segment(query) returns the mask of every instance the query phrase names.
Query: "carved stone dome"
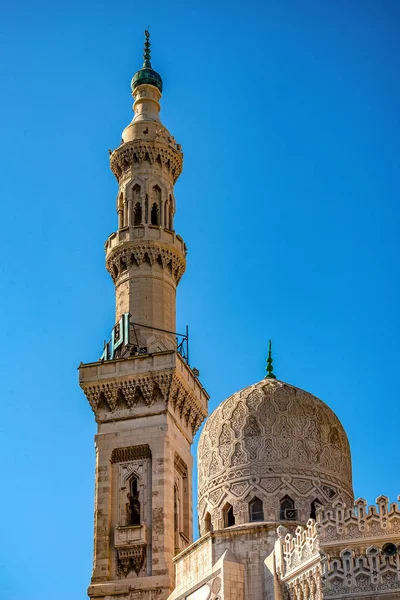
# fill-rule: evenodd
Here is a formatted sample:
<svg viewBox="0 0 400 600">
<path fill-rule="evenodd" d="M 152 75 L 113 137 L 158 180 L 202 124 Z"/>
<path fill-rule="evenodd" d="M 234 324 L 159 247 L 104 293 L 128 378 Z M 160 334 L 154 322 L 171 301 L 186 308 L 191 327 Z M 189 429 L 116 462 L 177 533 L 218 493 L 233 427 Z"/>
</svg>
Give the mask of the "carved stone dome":
<svg viewBox="0 0 400 600">
<path fill-rule="evenodd" d="M 217 407 L 208 419 L 201 434 L 198 447 L 198 496 L 200 528 L 202 534 L 211 527 L 217 528 L 244 523 L 254 520 L 270 521 L 291 520 L 306 522 L 318 503 L 328 507 L 340 500 L 350 507 L 353 500 L 351 458 L 349 445 L 346 434 L 339 420 L 330 408 L 319 399 L 305 391 L 275 379 L 265 379 L 260 382 L 234 394 Z M 252 513 L 252 503 L 255 499 L 258 509 Z"/>
</svg>

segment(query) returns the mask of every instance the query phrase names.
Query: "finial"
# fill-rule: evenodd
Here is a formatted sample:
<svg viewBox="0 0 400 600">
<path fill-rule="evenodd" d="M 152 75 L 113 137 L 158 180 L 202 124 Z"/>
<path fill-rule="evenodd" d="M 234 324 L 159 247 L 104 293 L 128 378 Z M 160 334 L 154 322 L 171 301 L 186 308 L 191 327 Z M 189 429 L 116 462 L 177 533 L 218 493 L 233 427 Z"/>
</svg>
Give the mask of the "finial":
<svg viewBox="0 0 400 600">
<path fill-rule="evenodd" d="M 273 374 L 273 369 L 272 348 L 272 343 L 269 339 L 268 356 L 266 363 L 267 363 L 266 370 L 267 373 L 265 377 L 266 378 L 276 379 L 276 377 L 274 373 Z"/>
<path fill-rule="evenodd" d="M 150 33 L 148 29 L 144 31 L 145 39 L 143 57 L 144 59 L 143 68 L 151 68 L 151 54 L 150 45 L 151 45 L 149 40 L 150 36 Z"/>
</svg>

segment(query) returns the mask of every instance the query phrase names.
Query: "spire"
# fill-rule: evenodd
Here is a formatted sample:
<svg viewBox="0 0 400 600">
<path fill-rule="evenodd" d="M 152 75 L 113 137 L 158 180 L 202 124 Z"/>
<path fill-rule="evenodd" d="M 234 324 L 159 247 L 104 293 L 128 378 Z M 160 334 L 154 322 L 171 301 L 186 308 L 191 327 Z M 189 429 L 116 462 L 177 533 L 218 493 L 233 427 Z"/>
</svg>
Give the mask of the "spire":
<svg viewBox="0 0 400 600">
<path fill-rule="evenodd" d="M 268 357 L 266 361 L 267 364 L 266 369 L 267 374 L 266 374 L 265 378 L 276 379 L 276 377 L 274 373 L 273 372 L 273 368 L 272 347 L 272 343 L 270 339 L 269 342 L 268 353 Z"/>
<path fill-rule="evenodd" d="M 151 45 L 149 40 L 150 36 L 150 32 L 146 29 L 144 32 L 145 37 L 144 48 L 143 57 L 144 61 L 142 69 L 143 68 L 151 68 L 151 52 L 150 47 Z"/>
<path fill-rule="evenodd" d="M 145 38 L 143 56 L 144 61 L 141 69 L 136 72 L 131 82 L 131 86 L 132 94 L 139 85 L 145 84 L 154 86 L 162 93 L 162 77 L 151 67 L 151 51 L 150 47 L 151 45 L 149 40 L 150 34 L 148 30 L 144 31 Z"/>
</svg>

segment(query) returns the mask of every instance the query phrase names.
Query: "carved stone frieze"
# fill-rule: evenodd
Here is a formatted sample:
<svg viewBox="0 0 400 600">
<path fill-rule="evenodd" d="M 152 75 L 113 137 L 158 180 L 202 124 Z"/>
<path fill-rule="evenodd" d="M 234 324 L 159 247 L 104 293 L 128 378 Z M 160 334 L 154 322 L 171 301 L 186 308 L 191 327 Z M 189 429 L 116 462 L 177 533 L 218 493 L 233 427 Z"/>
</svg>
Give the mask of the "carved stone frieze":
<svg viewBox="0 0 400 600">
<path fill-rule="evenodd" d="M 125 143 L 115 149 L 110 158 L 110 167 L 119 182 L 124 173 L 135 165 L 143 164 L 147 162 L 151 165 L 167 169 L 170 173 L 175 183 L 182 171 L 182 165 L 183 159 L 182 152 L 168 145 L 154 141 L 147 142 L 142 139 Z"/>
<path fill-rule="evenodd" d="M 106 267 L 115 283 L 121 274 L 127 270 L 139 268 L 143 264 L 147 264 L 152 267 L 156 266 L 164 270 L 168 270 L 170 274 L 178 284 L 185 271 L 186 263 L 184 255 L 173 247 L 166 247 L 153 241 L 141 241 L 140 243 L 128 242 L 111 250 L 107 255 L 106 262 Z"/>
<path fill-rule="evenodd" d="M 115 381 L 109 382 L 97 379 L 90 382 L 80 384 L 95 414 L 100 419 L 105 412 L 113 413 L 118 410 L 134 409 L 140 400 L 149 408 L 154 403 L 156 396 L 160 394 L 166 406 L 170 406 L 177 419 L 181 421 L 185 426 L 189 426 L 194 435 L 207 415 L 207 407 L 200 403 L 195 393 L 178 374 L 174 369 L 164 371 L 151 371 L 145 374 L 137 375 Z"/>
<path fill-rule="evenodd" d="M 151 452 L 150 447 L 146 444 L 141 445 L 127 447 L 117 448 L 112 451 L 111 460 L 112 463 L 117 463 L 136 460 L 143 459 L 151 458 Z"/>
<path fill-rule="evenodd" d="M 146 552 L 146 544 L 140 544 L 128 548 L 119 548 L 115 551 L 117 552 L 118 563 L 123 573 L 126 577 L 132 569 L 138 576 L 144 564 Z"/>
</svg>

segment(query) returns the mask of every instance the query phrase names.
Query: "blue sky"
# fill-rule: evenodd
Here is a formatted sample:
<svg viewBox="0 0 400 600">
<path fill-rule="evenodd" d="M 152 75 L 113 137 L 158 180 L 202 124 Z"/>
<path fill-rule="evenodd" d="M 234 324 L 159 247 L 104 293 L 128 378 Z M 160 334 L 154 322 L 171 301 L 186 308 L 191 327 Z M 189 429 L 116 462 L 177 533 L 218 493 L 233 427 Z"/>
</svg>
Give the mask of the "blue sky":
<svg viewBox="0 0 400 600">
<path fill-rule="evenodd" d="M 107 149 L 118 146 L 122 130 L 131 119 L 130 78 L 141 65 L 143 29 L 151 24 L 153 65 L 165 79 L 161 118 L 183 147 L 185 156 L 184 171 L 176 187 L 177 207 L 176 228 L 188 244 L 188 269 L 178 289 L 178 331 L 190 324 L 192 362 L 211 396 L 211 409 L 232 393 L 263 378 L 268 339 L 273 339 L 277 377 L 319 396 L 338 414 L 349 436 L 353 457 L 355 494 L 371 502 L 382 493 L 395 500 L 398 493 L 399 345 L 399 110 L 400 4 L 390 0 L 223 2 L 98 2 L 22 2 L 3 5 L 0 32 L 2 94 L 0 98 L 0 181 L 3 258 L 0 265 L 0 289 L 2 412 L 3 493 L 0 498 L 3 541 L 0 553 L 1 588 L 9 600 L 67 600 L 84 597 L 91 570 L 92 551 L 95 423 L 91 410 L 77 383 L 77 364 L 96 360 L 114 322 L 114 285 L 104 267 L 103 242 L 116 227 L 115 200 L 117 185 L 109 169 Z"/>
</svg>

